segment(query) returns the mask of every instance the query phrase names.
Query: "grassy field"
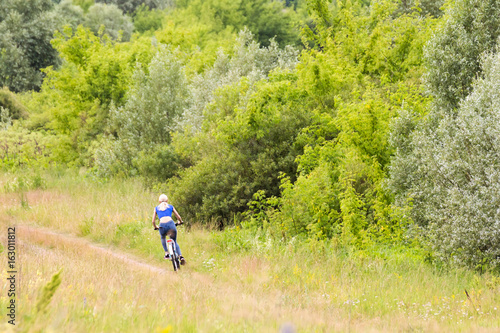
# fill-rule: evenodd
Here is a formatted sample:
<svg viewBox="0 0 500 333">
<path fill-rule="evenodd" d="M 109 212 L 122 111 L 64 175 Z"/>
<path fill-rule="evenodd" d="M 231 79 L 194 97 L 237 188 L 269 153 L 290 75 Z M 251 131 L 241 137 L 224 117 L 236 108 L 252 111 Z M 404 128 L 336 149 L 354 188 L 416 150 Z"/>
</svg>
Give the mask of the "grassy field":
<svg viewBox="0 0 500 333">
<path fill-rule="evenodd" d="M 45 174 L 0 174 L 0 222 L 4 231 L 0 234 L 1 244 L 6 245 L 7 227 L 16 226 L 20 271 L 17 322 L 15 329 L 6 323 L 7 289 L 7 270 L 6 255 L 2 254 L 2 291 L 0 298 L 1 330 L 32 332 L 275 332 L 284 331 L 317 332 L 500 332 L 500 278 L 489 274 L 478 274 L 464 269 L 439 269 L 422 262 L 422 255 L 410 249 L 382 247 L 362 252 L 346 252 L 329 243 L 302 242 L 297 239 L 284 243 L 263 235 L 258 237 L 238 228 L 227 229 L 223 232 L 203 229 L 195 224 L 188 228 L 179 227 L 179 242 L 189 263 L 178 273 L 174 273 L 169 264 L 163 260 L 159 235 L 151 228 L 151 216 L 159 194 L 146 191 L 137 180 L 98 181 L 69 171 L 61 171 Z M 43 289 L 59 271 L 61 282 L 51 297 L 43 296 Z M 39 305 L 49 301 L 45 309 Z"/>
</svg>

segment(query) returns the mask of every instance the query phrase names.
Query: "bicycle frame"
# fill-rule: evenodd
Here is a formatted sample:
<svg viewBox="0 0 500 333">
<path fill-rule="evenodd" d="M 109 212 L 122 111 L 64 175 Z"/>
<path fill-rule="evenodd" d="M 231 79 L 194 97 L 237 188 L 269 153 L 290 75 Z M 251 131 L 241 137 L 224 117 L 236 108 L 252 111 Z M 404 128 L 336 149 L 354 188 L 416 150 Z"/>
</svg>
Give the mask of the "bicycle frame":
<svg viewBox="0 0 500 333">
<path fill-rule="evenodd" d="M 180 264 L 179 257 L 176 251 L 176 245 L 174 240 L 172 239 L 168 239 L 167 242 L 167 249 L 171 260 L 173 265 L 174 271 L 178 271 L 176 270 L 180 269 Z"/>
</svg>

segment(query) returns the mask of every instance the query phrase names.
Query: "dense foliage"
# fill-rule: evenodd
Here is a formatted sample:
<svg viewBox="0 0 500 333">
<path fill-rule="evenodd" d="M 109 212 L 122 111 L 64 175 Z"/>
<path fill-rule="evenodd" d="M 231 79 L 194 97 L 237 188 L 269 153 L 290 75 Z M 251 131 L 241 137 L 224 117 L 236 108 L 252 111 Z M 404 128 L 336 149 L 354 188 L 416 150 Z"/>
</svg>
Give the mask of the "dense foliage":
<svg viewBox="0 0 500 333">
<path fill-rule="evenodd" d="M 487 55 L 495 50 L 500 32 L 500 22 L 498 14 L 500 4 L 496 1 L 458 0 L 445 16 L 446 20 L 427 45 L 426 56 L 428 67 L 426 82 L 434 101 L 428 114 L 422 119 L 423 112 L 407 107 L 401 114 L 394 126 L 392 142 L 396 152 L 392 165 L 390 184 L 396 194 L 397 204 L 404 205 L 411 201 L 413 221 L 424 230 L 430 244 L 441 258 L 450 258 L 460 263 L 482 268 L 489 264 L 499 267 L 498 214 L 495 202 L 498 195 L 495 169 L 498 162 L 496 142 L 497 138 L 496 107 L 493 102 L 498 91 L 496 81 L 498 57 Z"/>
<path fill-rule="evenodd" d="M 127 41 L 130 39 L 133 29 L 133 25 L 130 17 L 123 15 L 122 11 L 115 5 L 95 4 L 88 9 L 84 24 L 92 30 L 96 35 L 105 34 L 109 35 L 112 39 L 119 39 L 123 41 Z"/>
<path fill-rule="evenodd" d="M 495 54 L 500 30 L 499 0 L 412 1 L 378 0 L 245 1 L 155 0 L 95 1 L 91 0 L 35 1 L 36 6 L 25 6 L 18 0 L 0 5 L 0 82 L 7 87 L 0 91 L 0 155 L 2 168 L 36 168 L 59 164 L 85 168 L 87 174 L 100 178 L 139 176 L 150 189 L 165 191 L 186 218 L 223 227 L 237 223 L 250 232 L 287 241 L 299 236 L 311 242 L 330 240 L 338 246 L 365 248 L 374 243 L 418 244 L 429 249 L 429 258 L 475 267 L 500 267 L 498 200 L 498 121 L 496 113 L 500 58 Z M 31 43 L 17 43 L 22 33 Z"/>
<path fill-rule="evenodd" d="M 280 1 L 256 0 L 189 0 L 177 2 L 179 14 L 175 20 L 180 24 L 186 24 L 195 20 L 200 23 L 210 25 L 211 29 L 218 31 L 227 30 L 235 32 L 242 30 L 245 26 L 254 33 L 258 42 L 265 46 L 269 45 L 270 39 L 274 38 L 282 46 L 298 43 L 298 33 L 294 26 L 295 12 L 289 9 Z"/>
<path fill-rule="evenodd" d="M 57 18 L 53 10 L 54 6 L 52 0 L 36 0 L 28 2 L 22 0 L 0 1 L 0 86 L 6 86 L 11 90 L 17 92 L 27 90 L 38 89 L 41 84 L 43 76 L 40 69 L 57 64 L 57 52 L 52 48 L 50 41 L 58 23 Z"/>
<path fill-rule="evenodd" d="M 111 5 L 116 5 L 121 10 L 126 13 L 132 13 L 137 10 L 141 6 L 146 6 L 151 9 L 155 9 L 157 8 L 162 9 L 173 6 L 173 0 L 96 0 L 95 3 L 103 3 Z"/>
</svg>

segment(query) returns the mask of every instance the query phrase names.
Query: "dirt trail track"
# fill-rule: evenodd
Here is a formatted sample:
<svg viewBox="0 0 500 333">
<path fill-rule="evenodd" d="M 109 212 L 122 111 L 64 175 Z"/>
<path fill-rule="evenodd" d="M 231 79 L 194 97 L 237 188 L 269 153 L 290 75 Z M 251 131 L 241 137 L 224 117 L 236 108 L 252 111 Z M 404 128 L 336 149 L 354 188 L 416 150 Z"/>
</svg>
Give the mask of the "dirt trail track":
<svg viewBox="0 0 500 333">
<path fill-rule="evenodd" d="M 248 279 L 255 276 L 255 269 L 232 271 L 239 276 L 227 274 L 220 278 L 217 272 L 213 274 L 194 271 L 189 265 L 176 274 L 168 263 L 160 264 L 150 263 L 144 258 L 139 258 L 130 253 L 122 252 L 118 249 L 94 243 L 86 239 L 52 230 L 38 227 L 18 224 L 16 228 L 17 239 L 21 247 L 25 247 L 27 260 L 34 258 L 42 261 L 42 265 L 48 265 L 51 259 L 52 267 L 61 265 L 68 275 L 72 268 L 73 282 L 84 288 L 88 284 L 88 274 L 97 274 L 99 281 L 105 281 L 109 288 L 97 293 L 96 299 L 101 297 L 101 309 L 106 307 L 106 301 L 115 290 L 127 293 L 128 283 L 135 284 L 136 288 L 129 296 L 137 302 L 135 309 L 141 309 L 143 303 L 149 306 L 156 301 L 162 303 L 170 296 L 161 292 L 162 288 L 174 287 L 176 291 L 175 296 L 184 313 L 188 313 L 194 326 L 200 325 L 200 331 L 211 331 L 215 326 L 217 331 L 232 331 L 229 327 L 225 328 L 214 324 L 230 318 L 233 323 L 247 322 L 251 332 L 254 324 L 258 324 L 261 332 L 281 332 L 284 323 L 290 323 L 300 331 L 337 332 L 392 332 L 401 330 L 380 318 L 365 319 L 361 320 L 345 316 L 338 308 L 329 306 L 316 307 L 317 299 L 312 300 L 308 307 L 299 307 L 287 301 L 286 294 L 279 290 L 263 290 L 260 286 L 264 281 Z M 113 307 L 122 309 L 127 307 L 127 299 L 117 295 Z M 438 332 L 440 327 L 428 323 L 423 330 L 431 332 Z M 89 265 L 88 260 L 93 261 L 93 272 L 87 272 Z M 29 274 L 26 270 L 25 276 L 39 274 L 32 269 Z M 29 258 L 28 250 L 36 257 Z M 141 297 L 145 297 L 145 301 L 141 304 Z M 404 322 L 405 317 L 396 319 Z M 261 265 L 256 271 L 263 270 Z M 155 295 L 161 295 L 157 301 Z M 65 262 L 71 267 L 64 267 Z M 97 304 L 97 312 L 101 311 Z M 412 329 L 408 322 L 407 328 Z M 107 278 L 111 273 L 112 279 Z"/>
<path fill-rule="evenodd" d="M 21 240 L 34 241 L 50 246 L 61 247 L 76 247 L 80 249 L 84 249 L 99 253 L 101 255 L 113 258 L 122 262 L 130 267 L 134 267 L 140 269 L 149 270 L 158 273 L 165 273 L 171 271 L 157 266 L 140 261 L 129 254 L 126 255 L 111 249 L 96 245 L 82 238 L 66 234 L 59 233 L 46 229 L 23 225 L 18 225 L 16 228 Z"/>
</svg>

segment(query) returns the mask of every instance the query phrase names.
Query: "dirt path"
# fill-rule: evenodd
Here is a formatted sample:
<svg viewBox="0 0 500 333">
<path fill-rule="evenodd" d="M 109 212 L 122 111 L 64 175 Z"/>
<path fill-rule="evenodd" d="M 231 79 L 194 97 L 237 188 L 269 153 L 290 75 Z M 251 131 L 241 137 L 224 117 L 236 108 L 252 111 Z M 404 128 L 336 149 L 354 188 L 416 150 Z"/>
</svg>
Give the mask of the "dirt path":
<svg viewBox="0 0 500 333">
<path fill-rule="evenodd" d="M 51 230 L 25 225 L 18 225 L 16 228 L 21 240 L 28 240 L 43 244 L 47 246 L 56 247 L 75 247 L 89 251 L 97 252 L 98 254 L 118 260 L 130 267 L 134 267 L 140 269 L 149 270 L 156 273 L 164 273 L 172 271 L 147 263 L 136 258 L 133 255 L 121 253 L 117 250 L 94 244 L 85 239 L 71 235 L 59 233 Z"/>
<path fill-rule="evenodd" d="M 324 316 L 319 316 L 309 311 L 292 306 L 283 304 L 281 296 L 277 293 L 260 294 L 239 284 L 236 278 L 229 283 L 225 280 L 220 280 L 212 275 L 196 272 L 188 267 L 184 267 L 179 274 L 175 273 L 169 265 L 163 268 L 115 248 L 109 248 L 103 245 L 95 244 L 83 238 L 43 228 L 25 225 L 16 225 L 16 232 L 21 243 L 30 244 L 49 250 L 57 250 L 72 257 L 81 252 L 85 253 L 86 258 L 97 258 L 107 260 L 111 266 L 116 263 L 141 273 L 150 273 L 153 279 L 162 278 L 165 283 L 180 286 L 179 299 L 187 304 L 192 301 L 202 304 L 201 311 L 206 313 L 208 317 L 212 316 L 210 308 L 217 309 L 217 315 L 222 317 L 227 316 L 233 317 L 236 322 L 241 321 L 255 322 L 264 325 L 274 322 L 285 323 L 293 319 L 299 326 L 312 327 L 325 327 L 338 329 L 344 325 L 337 323 L 326 323 Z M 195 321 L 204 321 L 208 319 L 200 314 Z M 277 326 L 273 328 L 266 327 L 264 331 L 277 331 Z"/>
</svg>

